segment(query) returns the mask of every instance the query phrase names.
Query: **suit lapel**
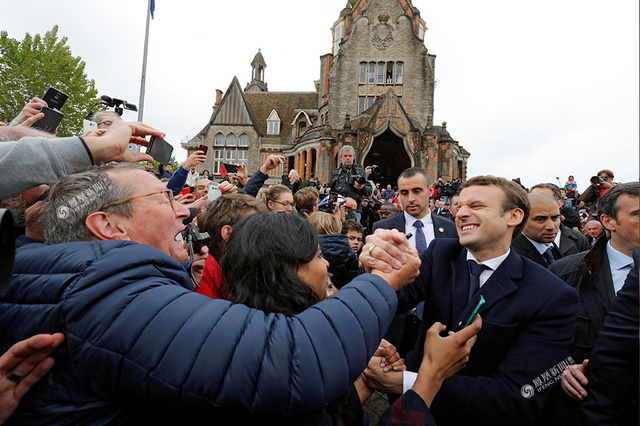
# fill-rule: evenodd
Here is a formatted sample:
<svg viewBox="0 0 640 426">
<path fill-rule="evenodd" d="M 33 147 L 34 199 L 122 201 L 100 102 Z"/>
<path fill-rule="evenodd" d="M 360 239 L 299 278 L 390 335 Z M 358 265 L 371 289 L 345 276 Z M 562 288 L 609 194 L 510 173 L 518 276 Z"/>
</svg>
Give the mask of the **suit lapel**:
<svg viewBox="0 0 640 426">
<path fill-rule="evenodd" d="M 404 212 L 400 212 L 402 213 L 398 214 L 394 217 L 396 221 L 395 227 L 398 231 L 406 234 Z"/>
</svg>

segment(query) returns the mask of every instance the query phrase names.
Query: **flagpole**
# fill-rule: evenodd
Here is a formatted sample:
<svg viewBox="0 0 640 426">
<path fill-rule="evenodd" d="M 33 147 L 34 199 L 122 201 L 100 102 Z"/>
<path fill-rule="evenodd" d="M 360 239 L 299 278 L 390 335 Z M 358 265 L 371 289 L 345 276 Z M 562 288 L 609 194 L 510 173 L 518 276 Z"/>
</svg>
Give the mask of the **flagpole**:
<svg viewBox="0 0 640 426">
<path fill-rule="evenodd" d="M 142 123 L 143 119 L 144 104 L 145 92 L 146 68 L 147 60 L 149 31 L 151 15 L 151 6 L 153 0 L 149 0 L 147 10 L 146 28 L 145 37 L 143 58 L 142 75 L 141 79 L 140 96 L 138 112 L 138 121 Z"/>
</svg>

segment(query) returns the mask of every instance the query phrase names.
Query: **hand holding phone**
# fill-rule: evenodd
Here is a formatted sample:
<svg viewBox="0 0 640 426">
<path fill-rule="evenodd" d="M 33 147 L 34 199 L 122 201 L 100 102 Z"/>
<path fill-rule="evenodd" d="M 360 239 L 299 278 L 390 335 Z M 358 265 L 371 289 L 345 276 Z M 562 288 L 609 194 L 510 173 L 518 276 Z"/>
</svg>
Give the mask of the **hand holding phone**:
<svg viewBox="0 0 640 426">
<path fill-rule="evenodd" d="M 56 109 L 44 106 L 43 105 L 40 112 L 44 114 L 44 117 L 34 123 L 31 127 L 37 129 L 53 134 L 64 116 L 64 114 Z"/>
</svg>

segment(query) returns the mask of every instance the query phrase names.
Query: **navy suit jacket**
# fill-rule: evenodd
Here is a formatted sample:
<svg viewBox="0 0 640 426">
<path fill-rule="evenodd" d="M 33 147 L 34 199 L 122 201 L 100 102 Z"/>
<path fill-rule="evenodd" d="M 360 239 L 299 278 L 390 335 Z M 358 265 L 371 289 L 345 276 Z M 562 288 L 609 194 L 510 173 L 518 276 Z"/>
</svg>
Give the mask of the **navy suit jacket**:
<svg viewBox="0 0 640 426">
<path fill-rule="evenodd" d="M 438 216 L 431 212 L 430 215 L 431 215 L 434 228 L 434 234 L 435 238 L 458 238 L 457 230 L 455 224 L 450 220 L 442 216 Z M 377 228 L 384 229 L 395 229 L 401 232 L 405 233 L 405 219 L 403 213 L 396 214 L 398 215 L 373 223 L 373 229 L 374 233 Z"/>
<path fill-rule="evenodd" d="M 585 372 L 589 384 L 586 388 L 588 395 L 582 403 L 578 413 L 578 425 L 638 425 L 639 366 L 638 368 L 639 346 L 638 336 L 639 328 L 639 252 L 636 248 L 633 253 L 634 267 L 628 275 L 624 285 L 617 295 L 616 300 L 600 332 Z"/>
<path fill-rule="evenodd" d="M 432 412 L 438 424 L 531 425 L 540 413 L 550 388 L 538 389 L 535 379 L 551 374 L 552 368 L 568 357 L 578 305 L 577 292 L 546 269 L 522 257 L 513 250 L 478 292 L 484 296 L 486 303 L 480 310 L 483 325 L 466 367 L 455 375 L 445 380 L 431 407 Z M 415 349 L 404 359 L 410 371 L 417 371 L 423 356 L 423 349 L 427 330 L 436 321 L 443 323 L 449 331 L 458 322 L 467 303 L 469 288 L 469 274 L 466 260 L 467 250 L 454 239 L 436 239 L 421 256 L 420 274 L 416 280 L 399 291 L 399 310 L 407 309 L 421 301 L 425 301 L 424 315 Z M 523 390 L 524 385 L 534 386 L 533 396 L 527 397 L 530 393 Z"/>
</svg>

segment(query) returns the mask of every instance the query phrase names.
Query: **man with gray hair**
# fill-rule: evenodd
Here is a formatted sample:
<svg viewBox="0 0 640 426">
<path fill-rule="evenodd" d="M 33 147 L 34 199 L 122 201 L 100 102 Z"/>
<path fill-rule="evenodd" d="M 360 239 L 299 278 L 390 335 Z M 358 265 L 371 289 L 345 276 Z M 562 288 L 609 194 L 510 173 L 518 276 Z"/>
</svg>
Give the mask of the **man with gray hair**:
<svg viewBox="0 0 640 426">
<path fill-rule="evenodd" d="M 209 417 L 222 424 L 232 421 L 251 424 L 250 415 L 287 416 L 319 410 L 347 389 L 364 369 L 377 347 L 396 307 L 395 291 L 418 274 L 416 269 L 410 274 L 401 270 L 362 275 L 330 299 L 292 317 L 270 314 L 195 293 L 183 262 L 188 256 L 185 244 L 180 239 L 188 209 L 173 200 L 172 193 L 161 182 L 137 166 L 106 164 L 66 177 L 51 188 L 42 220 L 47 244 L 29 241 L 17 247 L 13 281 L 0 304 L 0 353 L 32 334 L 63 332 L 67 338 L 56 353 L 56 365 L 24 399 L 11 420 L 16 424 L 193 424 Z M 20 380 L 27 372 L 15 371 L 15 380 Z M 340 318 L 340 327 L 334 327 L 335 318 Z M 362 342 L 344 346 L 341 342 Z"/>
<path fill-rule="evenodd" d="M 338 192 L 341 195 L 353 198 L 356 202 L 357 206 L 356 217 L 359 223 L 361 219 L 362 205 L 362 198 L 368 197 L 372 194 L 372 190 L 371 186 L 367 184 L 366 172 L 355 164 L 355 152 L 353 147 L 349 145 L 344 145 L 339 152 L 339 157 L 341 162 L 341 166 L 335 169 L 332 174 L 328 185 L 332 191 Z"/>
</svg>

